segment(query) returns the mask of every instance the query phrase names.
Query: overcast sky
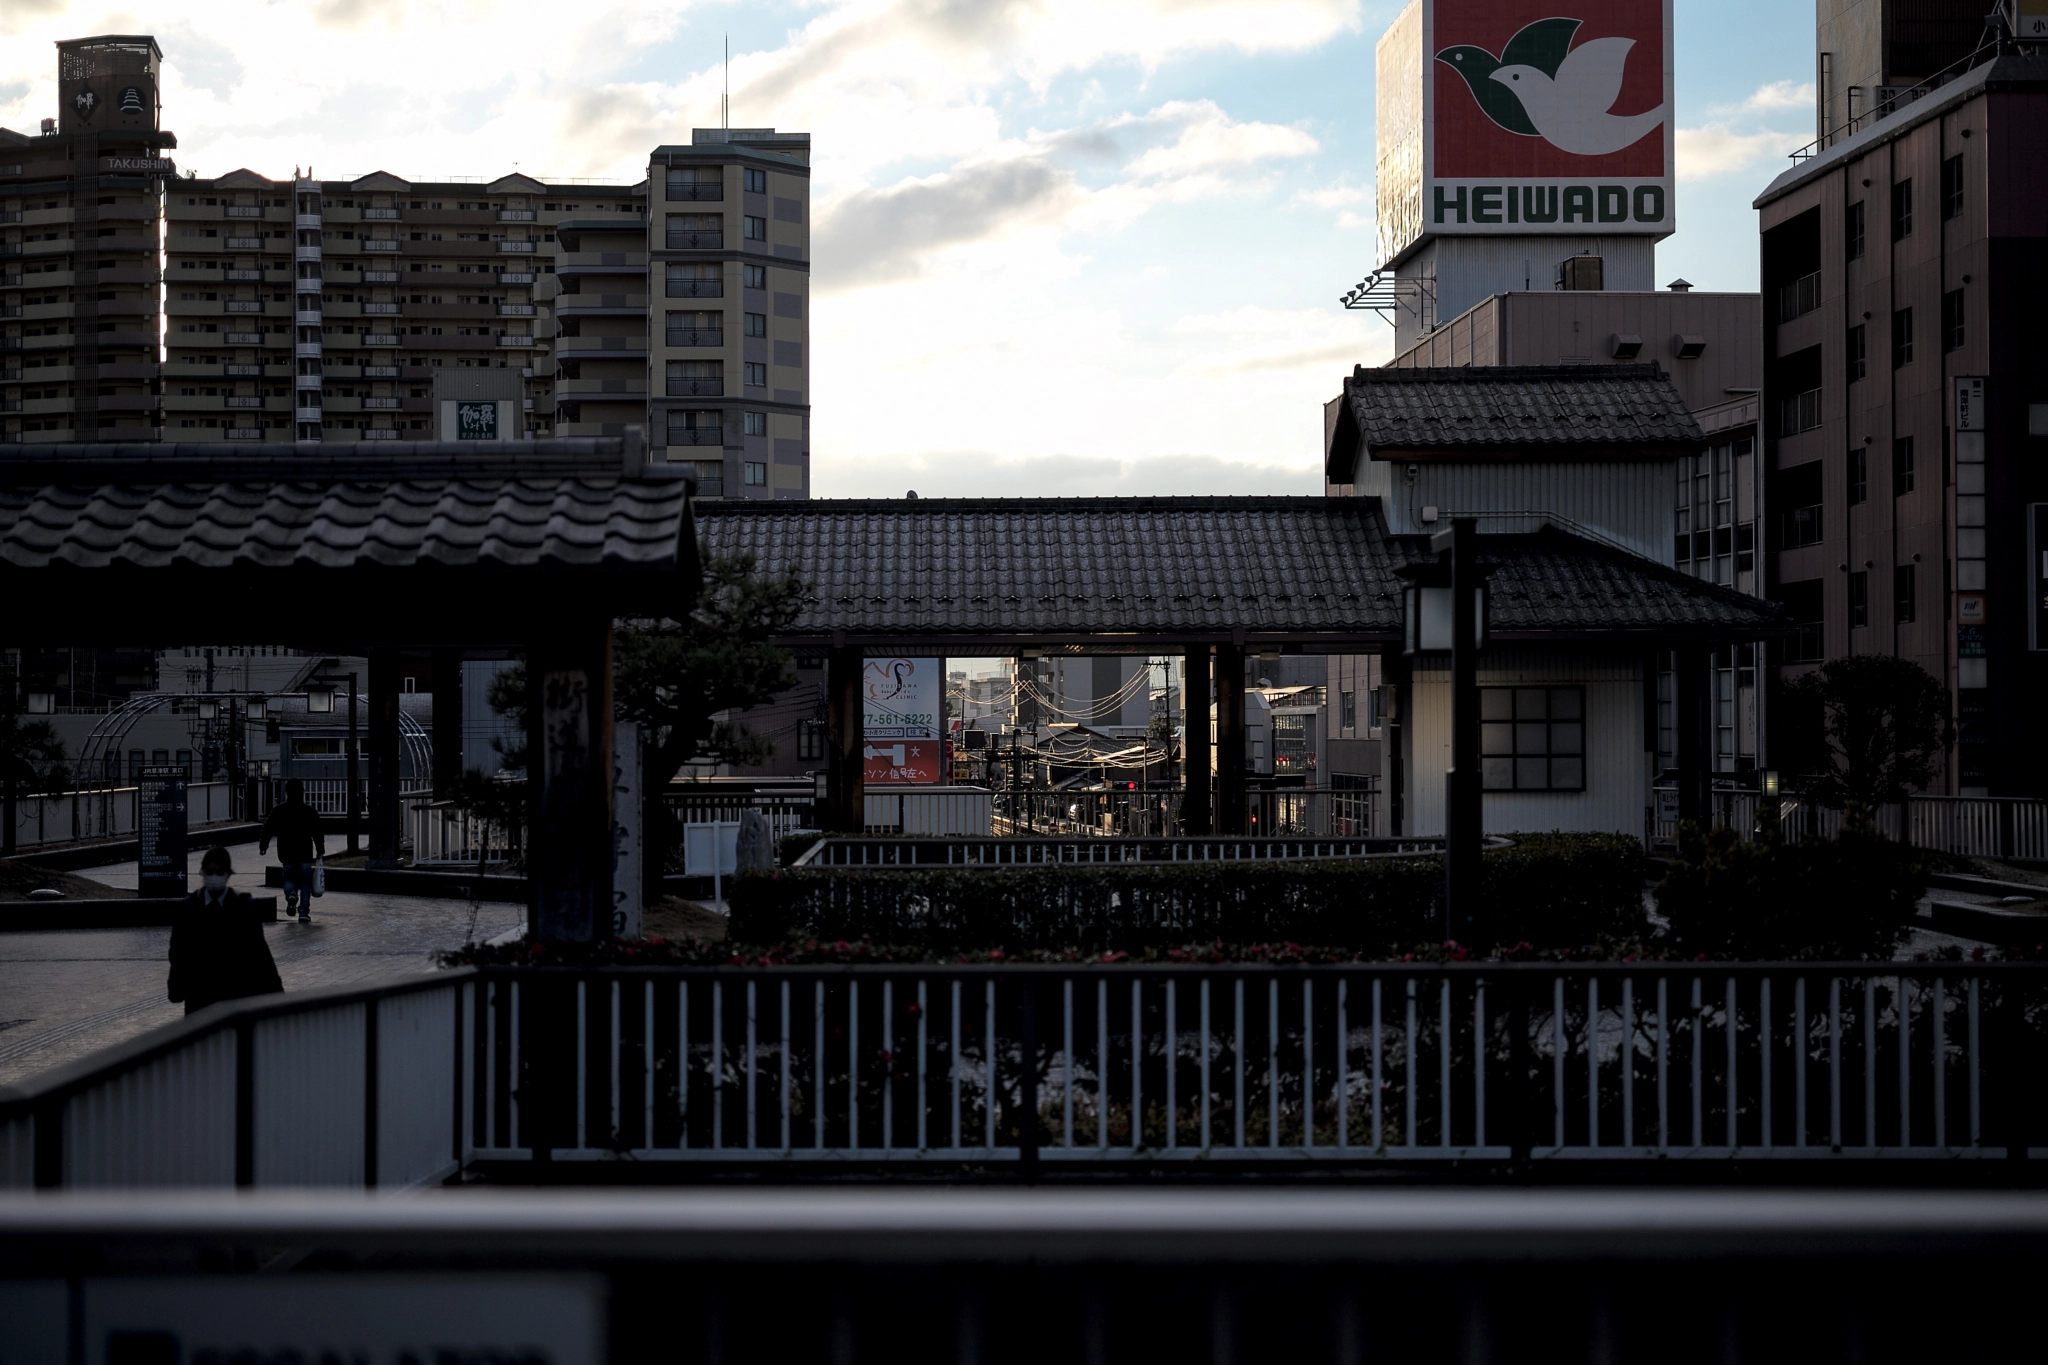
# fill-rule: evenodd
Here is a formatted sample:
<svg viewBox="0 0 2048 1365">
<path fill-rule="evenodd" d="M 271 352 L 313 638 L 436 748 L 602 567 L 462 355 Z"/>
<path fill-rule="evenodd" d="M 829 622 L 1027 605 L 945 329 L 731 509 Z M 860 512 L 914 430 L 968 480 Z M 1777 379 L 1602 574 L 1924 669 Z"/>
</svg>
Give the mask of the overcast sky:
<svg viewBox="0 0 2048 1365">
<path fill-rule="evenodd" d="M 104 32 L 154 32 L 165 52 L 164 123 L 180 137 L 179 166 L 212 176 L 243 166 L 277 177 L 306 164 L 329 180 L 380 169 L 419 179 L 457 175 L 640 178 L 649 148 L 718 123 L 721 41 L 731 34 L 732 124 L 809 131 L 814 139 L 813 489 L 820 495 L 1319 492 L 1320 406 L 1353 363 L 1384 360 L 1392 332 L 1374 313 L 1344 313 L 1336 297 L 1372 267 L 1373 43 L 1400 6 L 1391 0 L 868 0 L 864 3 L 489 3 L 485 0 L 156 0 L 127 8 L 78 0 L 0 0 L 0 125 L 26 131 L 56 112 L 53 40 Z M 1678 0 L 1678 233 L 1659 248 L 1658 282 L 1682 275 L 1704 289 L 1755 288 L 1754 195 L 1812 135 L 1812 6 L 1752 0 Z"/>
</svg>

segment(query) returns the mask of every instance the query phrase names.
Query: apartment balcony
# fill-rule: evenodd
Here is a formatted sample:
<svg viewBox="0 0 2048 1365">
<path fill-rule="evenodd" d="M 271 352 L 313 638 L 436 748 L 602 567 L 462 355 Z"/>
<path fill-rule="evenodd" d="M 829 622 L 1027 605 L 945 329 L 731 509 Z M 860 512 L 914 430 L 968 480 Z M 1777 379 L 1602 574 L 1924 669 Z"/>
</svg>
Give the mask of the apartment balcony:
<svg viewBox="0 0 2048 1365">
<path fill-rule="evenodd" d="M 496 310 L 498 316 L 515 317 L 531 317 L 536 315 L 536 306 L 532 304 L 500 303 Z"/>
<path fill-rule="evenodd" d="M 393 396 L 368 396 L 360 399 L 361 407 L 367 410 L 398 410 L 401 405 L 401 399 Z"/>
<path fill-rule="evenodd" d="M 536 339 L 529 335 L 521 335 L 503 334 L 497 337 L 497 345 L 501 348 L 532 348 Z"/>
<path fill-rule="evenodd" d="M 371 238 L 358 240 L 360 250 L 368 252 L 396 252 L 401 249 L 402 243 L 395 239 L 386 239 Z"/>
<path fill-rule="evenodd" d="M 390 270 L 363 269 L 359 274 L 362 282 L 370 284 L 384 283 L 389 284 L 398 282 L 400 277 L 399 272 Z"/>
<path fill-rule="evenodd" d="M 666 395 L 672 397 L 723 397 L 723 378 L 671 378 L 666 380 Z"/>
<path fill-rule="evenodd" d="M 318 326 L 322 325 L 324 315 L 321 309 L 316 308 L 312 309 L 301 309 L 296 312 L 295 317 L 296 324 L 300 326 Z"/>
<path fill-rule="evenodd" d="M 496 215 L 497 221 L 504 222 L 531 222 L 536 220 L 536 212 L 531 209 L 500 209 Z"/>
<path fill-rule="evenodd" d="M 360 376 L 367 379 L 382 378 L 397 378 L 400 374 L 400 366 L 385 364 L 374 364 L 364 363 L 359 368 Z"/>
<path fill-rule="evenodd" d="M 265 272 L 259 268 L 225 268 L 222 272 L 223 279 L 229 281 L 255 281 L 259 282 L 263 280 Z"/>
<path fill-rule="evenodd" d="M 502 254 L 531 254 L 536 252 L 538 244 L 532 241 L 501 240 L 495 243 L 497 251 Z"/>
<path fill-rule="evenodd" d="M 401 337 L 394 333 L 367 333 L 359 335 L 359 341 L 362 346 L 383 347 L 394 347 L 400 344 Z"/>
<path fill-rule="evenodd" d="M 295 259 L 300 262 L 319 263 L 322 259 L 322 247 L 315 245 L 302 245 L 295 246 Z"/>
<path fill-rule="evenodd" d="M 261 440 L 265 429 L 261 427 L 232 427 L 222 429 L 222 435 L 225 439 L 234 440 Z"/>
<path fill-rule="evenodd" d="M 296 229 L 303 230 L 320 230 L 323 225 L 323 216 L 319 214 L 310 214 L 300 213 L 295 215 L 294 224 Z"/>
<path fill-rule="evenodd" d="M 723 428 L 719 426 L 686 428 L 670 426 L 667 430 L 667 443 L 672 446 L 721 446 L 723 441 Z"/>
<path fill-rule="evenodd" d="M 359 305 L 361 313 L 367 315 L 395 315 L 401 312 L 401 307 L 399 303 L 391 301 L 365 302 Z"/>
<path fill-rule="evenodd" d="M 229 313 L 262 313 L 266 311 L 265 302 L 261 300 L 252 300 L 230 299 L 223 302 L 223 311 Z"/>
<path fill-rule="evenodd" d="M 323 345 L 316 342 L 311 343 L 301 342 L 295 345 L 295 355 L 299 358 L 318 359 L 323 357 Z"/>
<path fill-rule="evenodd" d="M 497 278 L 497 282 L 502 285 L 531 284 L 535 282 L 535 276 L 533 272 L 527 271 L 499 271 Z"/>
<path fill-rule="evenodd" d="M 223 407 L 233 409 L 260 409 L 266 406 L 266 399 L 260 395 L 225 395 L 222 401 Z"/>
<path fill-rule="evenodd" d="M 259 378 L 263 376 L 265 367 L 259 364 L 239 363 L 224 363 L 221 368 L 223 375 L 230 377 L 254 377 Z"/>
<path fill-rule="evenodd" d="M 262 346 L 266 344 L 265 334 L 258 332 L 230 332 L 223 334 L 224 344 L 235 346 Z"/>
<path fill-rule="evenodd" d="M 358 440 L 391 440 L 400 439 L 406 434 L 401 431 L 391 428 L 364 428 L 353 433 Z"/>
<path fill-rule="evenodd" d="M 248 205 L 225 205 L 223 209 L 223 218 L 262 218 L 265 214 L 264 206 Z"/>
<path fill-rule="evenodd" d="M 557 349 L 560 359 L 567 361 L 590 359 L 616 359 L 645 360 L 646 346 L 643 337 L 636 335 L 623 336 L 566 336 L 557 338 Z"/>
<path fill-rule="evenodd" d="M 320 422 L 323 418 L 323 409 L 316 406 L 312 407 L 300 406 L 295 411 L 295 420 L 299 422 Z"/>
<path fill-rule="evenodd" d="M 665 248 L 671 250 L 712 250 L 723 249 L 724 236 L 722 231 L 670 232 L 665 235 Z"/>
<path fill-rule="evenodd" d="M 723 182 L 705 183 L 666 185 L 666 202 L 719 202 L 725 200 Z"/>
<path fill-rule="evenodd" d="M 360 217 L 364 220 L 387 220 L 394 221 L 399 219 L 401 215 L 400 210 L 394 207 L 367 207 L 360 210 Z"/>
<path fill-rule="evenodd" d="M 665 344 L 669 347 L 722 347 L 724 343 L 723 329 L 668 329 L 665 333 Z"/>
<path fill-rule="evenodd" d="M 666 282 L 666 298 L 724 298 L 723 279 L 678 280 L 671 279 Z"/>
<path fill-rule="evenodd" d="M 309 390 L 318 391 L 323 387 L 323 376 L 317 372 L 310 374 L 302 374 L 295 376 L 295 386 L 298 390 L 305 391 Z"/>
<path fill-rule="evenodd" d="M 5 305 L 0 307 L 0 318 L 18 318 L 22 316 L 22 308 L 18 305 Z"/>
<path fill-rule="evenodd" d="M 223 249 L 231 251 L 261 251 L 265 248 L 266 238 L 258 237 L 228 237 L 223 239 Z"/>
</svg>

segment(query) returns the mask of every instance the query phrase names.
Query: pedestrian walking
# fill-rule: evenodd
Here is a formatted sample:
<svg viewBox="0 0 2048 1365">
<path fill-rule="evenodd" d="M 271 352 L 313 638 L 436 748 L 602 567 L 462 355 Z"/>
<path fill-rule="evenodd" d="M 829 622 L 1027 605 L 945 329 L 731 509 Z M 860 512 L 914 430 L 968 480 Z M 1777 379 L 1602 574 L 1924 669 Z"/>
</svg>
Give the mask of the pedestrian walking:
<svg viewBox="0 0 2048 1365">
<path fill-rule="evenodd" d="M 259 840 L 259 857 L 266 852 L 271 841 L 275 837 L 283 873 L 284 908 L 287 919 L 295 913 L 301 923 L 310 923 L 310 909 L 315 880 L 314 863 L 316 857 L 324 857 L 324 836 L 321 831 L 320 816 L 305 800 L 303 780 L 292 778 L 285 782 L 285 801 L 273 808 L 262 829 Z"/>
<path fill-rule="evenodd" d="M 184 1002 L 187 1015 L 221 1001 L 283 991 L 281 980 L 264 936 L 261 919 L 249 895 L 228 889 L 233 869 L 228 849 L 214 846 L 201 860 L 202 888 L 188 896 L 174 920 L 169 952 L 168 998 L 173 1002 Z"/>
</svg>

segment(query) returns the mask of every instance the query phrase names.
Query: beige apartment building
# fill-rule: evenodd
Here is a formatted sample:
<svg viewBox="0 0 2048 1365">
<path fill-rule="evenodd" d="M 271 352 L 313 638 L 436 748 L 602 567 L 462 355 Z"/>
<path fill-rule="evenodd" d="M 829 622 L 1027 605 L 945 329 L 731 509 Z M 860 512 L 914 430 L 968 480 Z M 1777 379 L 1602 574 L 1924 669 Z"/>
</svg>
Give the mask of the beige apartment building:
<svg viewBox="0 0 2048 1365">
<path fill-rule="evenodd" d="M 158 75 L 163 54 L 147 35 L 104 35 L 58 43 L 60 111 L 33 135 L 0 128 L 0 443 L 155 439 L 158 377 L 161 184 L 177 139 L 159 127 Z"/>
<path fill-rule="evenodd" d="M 274 180 L 241 169 L 221 177 L 177 180 L 167 188 L 165 423 L 168 439 L 438 439 L 434 394 L 437 372 L 483 369 L 518 373 L 521 415 L 501 440 L 559 435 L 555 307 L 560 224 L 600 222 L 635 235 L 643 231 L 644 191 L 631 185 L 552 185 L 522 174 L 477 181 L 414 182 L 382 171 L 340 182 L 302 177 Z"/>
</svg>

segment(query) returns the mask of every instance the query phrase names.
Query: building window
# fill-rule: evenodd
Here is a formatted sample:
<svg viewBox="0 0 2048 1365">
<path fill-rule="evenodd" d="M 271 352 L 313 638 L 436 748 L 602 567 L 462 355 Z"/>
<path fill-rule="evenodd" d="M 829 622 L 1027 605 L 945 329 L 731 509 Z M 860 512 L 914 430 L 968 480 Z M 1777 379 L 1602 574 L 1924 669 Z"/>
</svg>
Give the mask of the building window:
<svg viewBox="0 0 2048 1365">
<path fill-rule="evenodd" d="M 667 263 L 666 268 L 666 295 L 672 298 L 718 298 L 724 296 L 719 266 L 711 263 Z"/>
<path fill-rule="evenodd" d="M 1868 493 L 1867 453 L 1864 448 L 1859 447 L 1850 450 L 1848 460 L 1847 501 L 1851 506 L 1866 502 Z"/>
<path fill-rule="evenodd" d="M 1894 439 L 1892 446 L 1892 469 L 1893 495 L 1897 497 L 1915 491 L 1915 459 L 1914 438 L 1908 437 Z"/>
<path fill-rule="evenodd" d="M 767 486 L 767 467 L 765 462 L 746 461 L 744 465 L 744 483 L 749 486 Z"/>
<path fill-rule="evenodd" d="M 761 217 L 746 215 L 743 219 L 743 236 L 746 240 L 755 241 L 767 241 L 766 219 Z"/>
<path fill-rule="evenodd" d="M 1859 324 L 1848 329 L 1846 343 L 1847 377 L 1851 383 L 1865 378 L 1867 370 L 1867 345 L 1865 324 Z"/>
<path fill-rule="evenodd" d="M 744 313 L 744 334 L 748 337 L 767 337 L 766 314 L 753 313 Z"/>
<path fill-rule="evenodd" d="M 744 384 L 748 387 L 763 388 L 767 387 L 767 366 L 763 363 L 750 363 L 744 363 Z"/>
<path fill-rule="evenodd" d="M 722 312 L 706 311 L 669 311 L 666 316 L 665 345 L 672 347 L 715 347 L 723 345 Z"/>
<path fill-rule="evenodd" d="M 723 246 L 723 218 L 716 214 L 668 214 L 666 224 L 665 245 L 667 249 L 717 249 Z"/>
<path fill-rule="evenodd" d="M 1357 717 L 1356 712 L 1356 692 L 1347 690 L 1340 692 L 1340 728 L 1347 732 L 1355 730 Z"/>
<path fill-rule="evenodd" d="M 825 722 L 814 720 L 800 720 L 797 725 L 798 761 L 822 761 L 826 759 L 826 741 L 827 727 Z"/>
<path fill-rule="evenodd" d="M 1894 311 L 1892 318 L 1892 362 L 1895 369 L 1901 368 L 1913 361 L 1913 309 L 1906 308 Z"/>
<path fill-rule="evenodd" d="M 720 445 L 722 441 L 721 412 L 714 410 L 670 410 L 667 416 L 667 435 L 669 445 Z"/>
<path fill-rule="evenodd" d="M 756 193 L 766 193 L 767 187 L 765 170 L 750 168 L 743 168 L 745 191 Z"/>
<path fill-rule="evenodd" d="M 684 168 L 670 167 L 666 173 L 666 198 L 671 201 L 706 201 L 723 199 L 722 168 Z"/>
<path fill-rule="evenodd" d="M 1580 686 L 1480 688 L 1483 788 L 1492 791 L 1581 791 L 1585 790 L 1584 691 Z"/>
<path fill-rule="evenodd" d="M 1864 627 L 1869 625 L 1868 598 L 1868 572 L 1859 570 L 1851 573 L 1848 580 L 1848 623 L 1851 628 Z"/>
<path fill-rule="evenodd" d="M 717 397 L 723 394 L 722 361 L 666 361 L 666 389 L 668 397 L 699 396 Z"/>
<path fill-rule="evenodd" d="M 1782 402 L 1780 412 L 1780 436 L 1787 436 L 1818 428 L 1821 424 L 1820 403 L 1821 389 L 1815 388 L 1786 397 Z"/>
<path fill-rule="evenodd" d="M 1942 215 L 1944 219 L 1952 219 L 1960 216 L 1963 208 L 1963 158 L 1960 153 L 1944 160 L 1942 164 Z"/>
<path fill-rule="evenodd" d="M 1820 303 L 1820 272 L 1816 271 L 1797 278 L 1779 289 L 1779 322 L 1787 321 L 1818 308 Z"/>
<path fill-rule="evenodd" d="M 1894 568 L 1894 618 L 1896 623 L 1903 624 L 1914 622 L 1916 615 L 1915 589 L 1916 565 L 1906 564 Z"/>
<path fill-rule="evenodd" d="M 1911 234 L 1913 227 L 1912 181 L 1908 179 L 1894 184 L 1892 188 L 1892 238 L 1894 242 L 1902 240 Z"/>
<path fill-rule="evenodd" d="M 1822 504 L 1786 507 L 1783 516 L 1781 547 L 1789 549 L 1819 544 L 1822 539 Z"/>
<path fill-rule="evenodd" d="M 746 411 L 744 415 L 744 434 L 751 436 L 767 436 L 767 413 L 757 411 Z"/>
<path fill-rule="evenodd" d="M 744 265 L 742 269 L 743 273 L 743 284 L 745 288 L 754 289 L 766 289 L 767 285 L 766 274 L 766 267 L 757 265 Z"/>
<path fill-rule="evenodd" d="M 1942 341 L 1944 353 L 1961 349 L 1965 339 L 1964 316 L 1964 291 L 1959 288 L 1944 293 L 1942 300 Z"/>
<path fill-rule="evenodd" d="M 1845 230 L 1844 237 L 1846 258 L 1852 260 L 1862 258 L 1865 248 L 1865 205 L 1859 201 L 1847 206 L 1845 214 Z"/>
</svg>

